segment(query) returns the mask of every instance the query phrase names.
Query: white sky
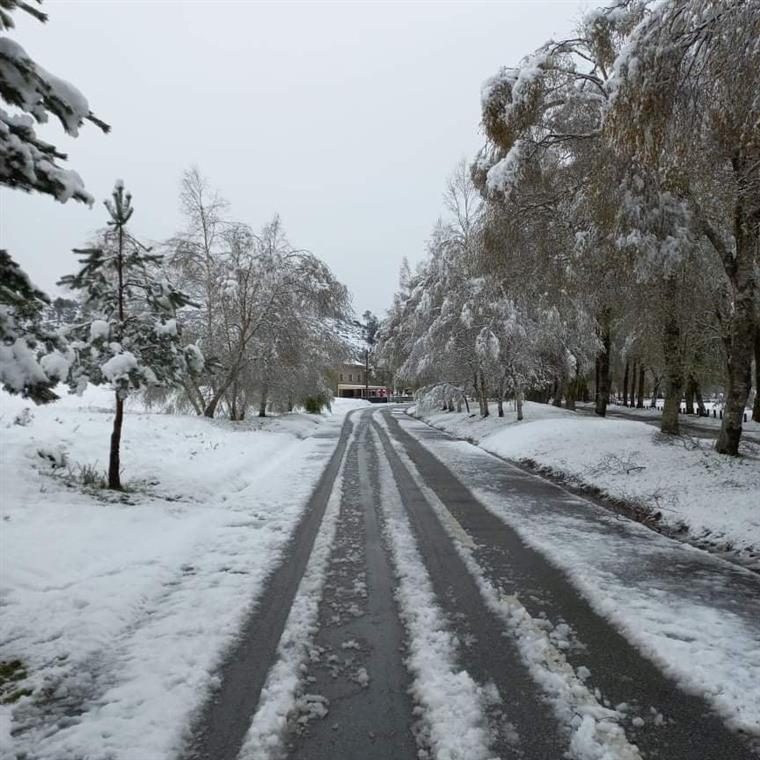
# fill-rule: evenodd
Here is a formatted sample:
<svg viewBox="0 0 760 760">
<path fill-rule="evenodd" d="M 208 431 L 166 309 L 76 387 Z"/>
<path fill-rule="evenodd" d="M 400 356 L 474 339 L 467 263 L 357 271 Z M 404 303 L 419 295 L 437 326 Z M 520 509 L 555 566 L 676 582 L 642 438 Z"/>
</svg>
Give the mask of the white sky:
<svg viewBox="0 0 760 760">
<path fill-rule="evenodd" d="M 45 196 L 0 190 L 0 245 L 9 250 L 39 285 L 51 292 L 58 277 L 75 269 L 71 248 L 81 244 L 106 220 L 100 200 L 108 195 L 116 178 L 122 178 L 134 196 L 133 234 L 146 241 L 166 239 L 181 226 L 177 198 L 180 173 L 195 163 L 230 202 L 232 217 L 258 227 L 279 211 L 291 242 L 322 257 L 353 293 L 355 310 L 383 312 L 390 302 L 403 255 L 416 262 L 424 253 L 425 240 L 442 207 L 444 181 L 460 157 L 471 158 L 483 141 L 479 126 L 480 84 L 502 65 L 511 65 L 550 37 L 569 33 L 580 14 L 579 1 L 279 3 L 135 0 L 47 0 L 48 24 L 42 25 L 16 12 L 17 28 L 11 34 L 39 64 L 76 85 L 87 96 L 94 112 L 113 126 L 110 136 L 87 124 L 76 141 L 65 137 L 57 124 L 40 132 L 66 152 L 98 203 L 91 209 L 72 202 L 62 205 Z"/>
</svg>

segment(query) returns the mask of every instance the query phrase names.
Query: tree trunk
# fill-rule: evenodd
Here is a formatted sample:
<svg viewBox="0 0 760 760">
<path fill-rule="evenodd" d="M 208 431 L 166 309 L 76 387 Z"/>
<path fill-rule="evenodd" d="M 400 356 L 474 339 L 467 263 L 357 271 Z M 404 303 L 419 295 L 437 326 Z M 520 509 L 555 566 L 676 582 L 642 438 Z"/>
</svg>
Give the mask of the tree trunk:
<svg viewBox="0 0 760 760">
<path fill-rule="evenodd" d="M 667 276 L 664 283 L 666 306 L 666 312 L 663 327 L 663 351 L 665 362 L 665 399 L 661 423 L 661 432 L 675 435 L 679 434 L 679 414 L 681 398 L 684 383 L 680 341 L 681 339 L 680 326 L 676 312 L 677 281 L 673 274 Z"/>
<path fill-rule="evenodd" d="M 602 313 L 600 320 L 601 336 L 603 348 L 597 357 L 598 376 L 596 405 L 595 412 L 598 416 L 606 417 L 606 410 L 609 402 L 610 384 L 610 360 L 611 338 L 611 314 L 609 308 L 605 308 Z"/>
<path fill-rule="evenodd" d="M 203 413 L 203 399 L 199 389 L 192 379 L 183 378 L 182 383 L 185 393 L 195 412 L 200 417 Z"/>
<path fill-rule="evenodd" d="M 756 422 L 760 422 L 760 323 L 756 328 L 754 349 L 755 367 L 755 397 L 753 407 L 752 420 Z"/>
<path fill-rule="evenodd" d="M 480 372 L 480 379 L 479 392 L 480 400 L 481 416 L 485 418 L 489 416 L 490 412 L 489 412 L 487 391 L 484 373 Z"/>
<path fill-rule="evenodd" d="M 116 406 L 113 427 L 110 442 L 110 450 L 108 480 L 108 488 L 114 490 L 122 490 L 120 478 L 120 443 L 123 420 L 124 401 L 120 396 L 119 392 L 116 392 Z"/>
<path fill-rule="evenodd" d="M 561 379 L 558 376 L 554 381 L 552 391 L 552 405 L 556 407 L 561 407 L 562 398 L 563 394 L 563 387 Z"/>
<path fill-rule="evenodd" d="M 644 407 L 645 374 L 645 368 L 642 362 L 639 366 L 638 387 L 637 400 L 636 404 L 636 408 L 643 409 Z"/>
<path fill-rule="evenodd" d="M 260 401 L 258 415 L 261 419 L 262 418 L 266 417 L 267 397 L 268 392 L 266 388 L 262 392 L 262 396 Z"/>
<path fill-rule="evenodd" d="M 523 407 L 524 395 L 522 389 L 517 389 L 515 396 L 515 401 L 517 413 L 517 420 L 519 421 L 523 420 Z"/>
<path fill-rule="evenodd" d="M 628 396 L 629 374 L 629 361 L 626 359 L 623 379 L 622 398 L 622 402 L 623 406 L 628 406 Z"/>
<path fill-rule="evenodd" d="M 760 203 L 757 198 L 756 186 L 753 182 L 752 165 L 755 158 L 736 154 L 732 162 L 740 191 L 735 205 L 734 222 L 735 256 L 723 260 L 733 289 L 734 306 L 727 349 L 728 380 L 723 420 L 716 446 L 718 452 L 736 456 L 739 452 L 739 445 L 745 408 L 751 388 L 751 369 L 757 326 L 755 311 L 757 291 L 755 276 L 756 255 L 760 244 Z"/>
<path fill-rule="evenodd" d="M 685 406 L 685 412 L 688 416 L 694 414 L 694 401 L 695 381 L 692 375 L 689 375 L 686 383 L 686 387 L 684 392 Z"/>
<path fill-rule="evenodd" d="M 656 409 L 660 383 L 661 381 L 660 377 L 656 376 L 653 371 L 653 384 L 651 400 L 650 405 L 650 409 Z"/>
<path fill-rule="evenodd" d="M 697 405 L 697 411 L 698 415 L 702 417 L 707 416 L 707 413 L 701 391 L 701 387 L 698 381 L 695 378 L 694 383 L 694 393 Z"/>
<path fill-rule="evenodd" d="M 565 405 L 568 410 L 576 410 L 576 401 L 578 385 L 579 381 L 577 375 L 574 378 L 570 379 L 567 383 L 565 395 Z"/>
</svg>

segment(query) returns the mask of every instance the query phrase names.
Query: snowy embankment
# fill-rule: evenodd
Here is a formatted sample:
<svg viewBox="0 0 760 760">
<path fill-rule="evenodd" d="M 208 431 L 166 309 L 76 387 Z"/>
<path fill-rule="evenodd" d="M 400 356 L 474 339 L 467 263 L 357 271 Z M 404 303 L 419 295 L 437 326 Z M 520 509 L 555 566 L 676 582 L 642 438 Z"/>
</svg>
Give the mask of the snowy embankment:
<svg viewBox="0 0 760 760">
<path fill-rule="evenodd" d="M 592 489 L 634 507 L 653 522 L 682 533 L 691 540 L 730 552 L 751 566 L 760 566 L 760 455 L 748 444 L 746 457 L 734 458 L 716 454 L 711 440 L 663 437 L 654 426 L 629 420 L 596 418 L 542 404 L 526 403 L 523 421 L 517 422 L 514 410 L 507 409 L 505 418 L 499 418 L 493 404 L 490 417 L 484 419 L 472 414 L 413 408 L 412 413 L 435 427 L 472 442 L 498 456 L 530 465 L 562 477 L 570 484 Z"/>
<path fill-rule="evenodd" d="M 93 747 L 114 758 L 166 756 L 178 747 L 190 713 L 201 704 L 222 654 L 282 553 L 311 492 L 335 447 L 343 417 L 357 402 L 338 402 L 332 415 L 293 414 L 241 423 L 141 412 L 126 414 L 122 445 L 123 481 L 129 491 L 122 497 L 80 483 L 85 475 L 105 470 L 112 419 L 112 393 L 92 388 L 81 398 L 67 396 L 52 405 L 39 408 L 5 394 L 0 397 L 1 460 L 0 587 L 0 662 L 20 661 L 13 684 L 0 685 L 0 749 L 21 752 L 34 747 L 36 758 L 86 757 Z M 311 436 L 317 430 L 334 435 Z"/>
</svg>

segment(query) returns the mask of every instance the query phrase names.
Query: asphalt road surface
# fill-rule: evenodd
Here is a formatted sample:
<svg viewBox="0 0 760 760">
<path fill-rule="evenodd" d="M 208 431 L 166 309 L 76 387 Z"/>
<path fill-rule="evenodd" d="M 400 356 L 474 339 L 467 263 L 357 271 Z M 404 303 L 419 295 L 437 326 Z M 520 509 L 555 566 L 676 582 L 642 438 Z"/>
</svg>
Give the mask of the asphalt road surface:
<svg viewBox="0 0 760 760">
<path fill-rule="evenodd" d="M 357 411 L 347 419 L 334 454 L 291 541 L 288 559 L 276 570 L 222 669 L 218 688 L 198 716 L 183 756 L 186 760 L 237 760 L 262 693 L 332 492 L 339 488 L 340 506 L 315 627 L 301 674 L 302 692 L 316 709 L 306 719 L 290 719 L 281 742 L 265 757 L 304 760 L 395 760 L 442 757 L 425 725 L 434 719 L 419 702 L 420 689 L 428 688 L 409 667 L 409 651 L 417 645 L 406 623 L 398 594 L 398 571 L 389 544 L 387 503 L 381 498 L 383 478 L 392 478 L 438 607 L 457 646 L 456 666 L 488 694 L 483 713 L 491 758 L 538 760 L 585 757 L 572 738 L 572 724 L 547 694 L 551 691 L 530 666 L 518 638 L 483 590 L 485 581 L 505 598 L 519 599 L 527 620 L 560 624 L 573 632 L 571 644 L 560 647 L 556 672 L 569 673 L 570 683 L 588 684 L 590 699 L 605 705 L 625 705 L 629 715 L 605 758 L 661 758 L 665 760 L 739 760 L 759 757 L 753 738 L 730 729 L 701 695 L 687 692 L 595 610 L 554 562 L 522 541 L 516 530 L 479 502 L 460 474 L 431 453 L 430 445 L 445 440 L 445 434 L 406 420 L 397 407 Z M 760 578 L 696 550 L 673 543 L 674 563 L 661 555 L 666 538 L 659 536 L 655 554 L 643 529 L 628 530 L 627 521 L 599 523 L 582 501 L 543 479 L 519 472 L 486 455 L 468 468 L 480 468 L 493 493 L 530 506 L 532 515 L 547 525 L 559 509 L 588 524 L 588 530 L 632 546 L 631 582 L 683 590 L 684 596 L 760 621 Z M 460 545 L 466 545 L 475 564 L 467 561 Z M 718 597 L 711 591 L 717 587 L 727 590 Z"/>
</svg>

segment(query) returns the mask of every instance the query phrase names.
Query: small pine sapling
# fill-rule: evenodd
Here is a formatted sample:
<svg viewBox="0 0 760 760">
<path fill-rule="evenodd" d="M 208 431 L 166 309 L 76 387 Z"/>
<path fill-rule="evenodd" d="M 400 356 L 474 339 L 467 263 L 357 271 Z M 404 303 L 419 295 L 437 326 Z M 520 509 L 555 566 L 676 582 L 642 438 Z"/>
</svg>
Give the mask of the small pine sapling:
<svg viewBox="0 0 760 760">
<path fill-rule="evenodd" d="M 99 247 L 74 250 L 80 257 L 81 268 L 78 273 L 62 277 L 60 284 L 80 293 L 87 319 L 76 326 L 70 333 L 73 358 L 68 380 L 70 388 L 81 393 L 89 383 L 96 385 L 110 384 L 115 391 L 116 405 L 109 460 L 108 488 L 121 491 L 120 468 L 120 443 L 125 401 L 130 391 L 178 385 L 186 374 L 199 372 L 203 367 L 203 356 L 195 345 L 182 346 L 176 315 L 178 309 L 194 305 L 186 295 L 172 287 L 161 273 L 162 256 L 153 253 L 130 235 L 126 227 L 133 213 L 131 197 L 118 180 L 110 201 L 105 202 L 110 218 Z"/>
</svg>

